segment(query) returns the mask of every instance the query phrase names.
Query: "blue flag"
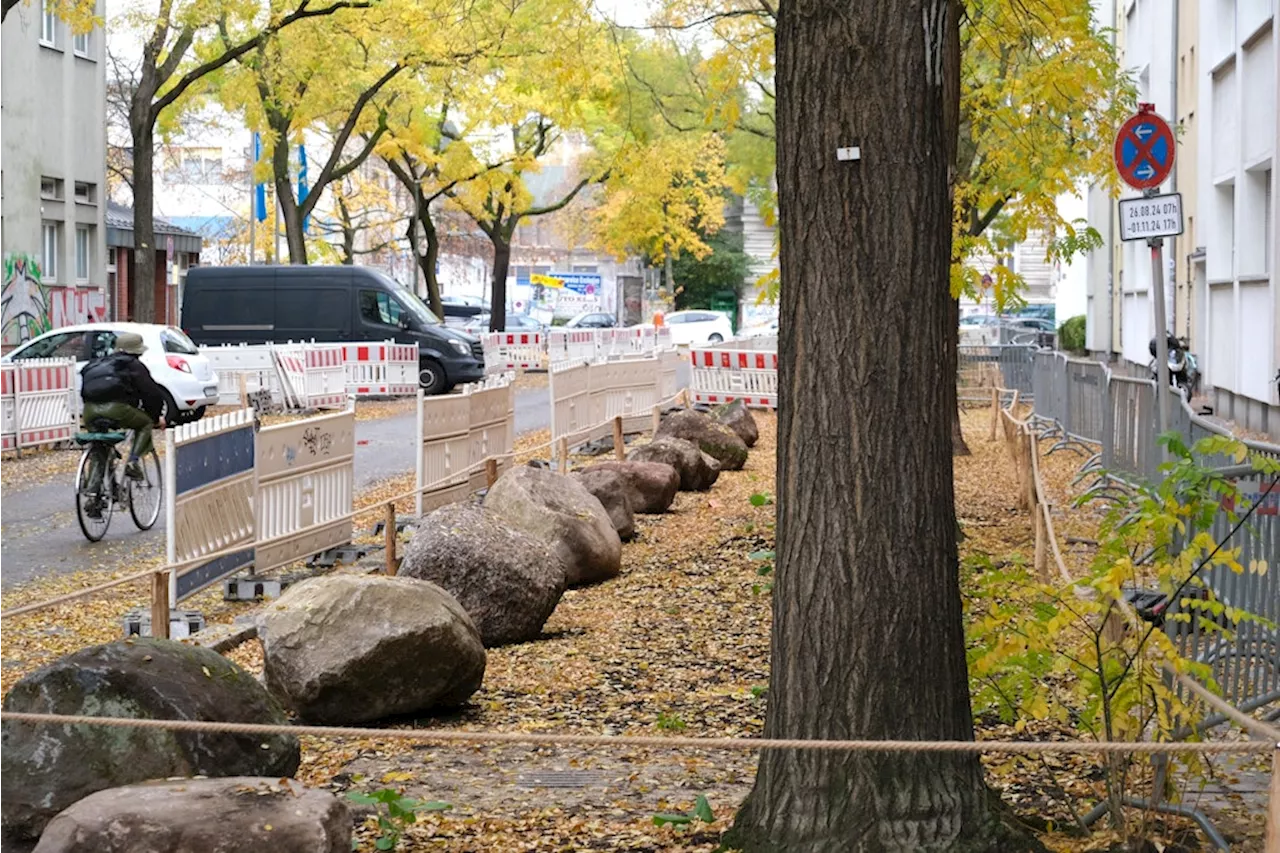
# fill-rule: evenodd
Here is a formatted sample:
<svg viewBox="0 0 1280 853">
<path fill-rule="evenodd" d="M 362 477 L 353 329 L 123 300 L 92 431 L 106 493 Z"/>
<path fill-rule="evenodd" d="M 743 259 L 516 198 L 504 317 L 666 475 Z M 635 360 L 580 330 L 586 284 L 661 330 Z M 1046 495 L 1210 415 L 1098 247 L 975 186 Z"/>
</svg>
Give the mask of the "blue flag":
<svg viewBox="0 0 1280 853">
<path fill-rule="evenodd" d="M 298 202 L 300 206 L 308 196 L 308 188 L 306 184 L 307 178 L 307 162 L 304 145 L 300 144 L 299 149 L 298 195 Z M 303 218 L 303 229 L 304 233 L 309 229 L 309 216 Z"/>
<path fill-rule="evenodd" d="M 255 184 L 255 214 L 258 222 L 264 222 L 267 216 L 265 183 L 259 183 Z M 251 177 L 262 154 L 261 137 L 256 131 L 253 135 L 253 160 L 251 164 Z"/>
</svg>

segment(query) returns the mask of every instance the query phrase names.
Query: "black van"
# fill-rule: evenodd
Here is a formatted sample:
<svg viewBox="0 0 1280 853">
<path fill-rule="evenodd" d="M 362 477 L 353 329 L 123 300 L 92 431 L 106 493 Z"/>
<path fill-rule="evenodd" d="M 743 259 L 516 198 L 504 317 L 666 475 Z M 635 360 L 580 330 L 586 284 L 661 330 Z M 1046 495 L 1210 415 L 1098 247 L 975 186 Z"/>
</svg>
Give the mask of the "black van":
<svg viewBox="0 0 1280 853">
<path fill-rule="evenodd" d="M 484 375 L 483 349 L 478 339 L 445 327 L 416 295 L 376 269 L 354 266 L 261 266 L 193 267 L 187 273 L 182 302 L 181 327 L 196 344 L 208 345 L 297 341 L 336 342 L 389 341 L 419 345 L 420 385 L 429 393 L 443 393 L 458 384 L 480 380 Z"/>
</svg>

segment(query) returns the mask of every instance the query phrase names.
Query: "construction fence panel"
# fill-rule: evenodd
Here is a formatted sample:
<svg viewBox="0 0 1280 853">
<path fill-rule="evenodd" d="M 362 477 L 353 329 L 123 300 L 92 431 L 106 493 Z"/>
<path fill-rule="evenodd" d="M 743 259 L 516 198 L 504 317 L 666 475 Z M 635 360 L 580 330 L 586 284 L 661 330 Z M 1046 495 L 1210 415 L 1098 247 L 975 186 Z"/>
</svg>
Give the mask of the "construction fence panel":
<svg viewBox="0 0 1280 853">
<path fill-rule="evenodd" d="M 1150 381 L 1117 376 L 1112 373 L 1107 382 L 1108 403 L 1104 416 L 1102 467 L 1113 474 L 1136 479 L 1145 478 L 1148 467 L 1149 450 L 1156 432 L 1154 386 Z"/>
<path fill-rule="evenodd" d="M 601 438 L 612 434 L 614 418 L 622 417 L 624 431 L 639 431 L 650 423 L 652 409 L 659 403 L 659 364 L 657 358 L 645 358 L 599 363 L 589 366 L 589 379 L 592 402 L 592 426 L 586 440 Z"/>
<path fill-rule="evenodd" d="M 210 362 L 218 377 L 219 405 L 238 405 L 241 401 L 241 382 L 242 376 L 245 393 L 251 394 L 267 391 L 277 403 L 284 404 L 277 366 L 273 358 L 270 345 L 247 345 L 201 346 L 200 351 Z"/>
<path fill-rule="evenodd" d="M 254 412 L 248 408 L 179 426 L 165 432 L 166 555 L 168 563 L 180 563 L 239 546 L 244 549 L 184 569 L 171 579 L 171 602 L 176 603 L 254 562 L 256 534 L 256 445 Z"/>
<path fill-rule="evenodd" d="M 718 346 L 691 350 L 692 375 L 691 388 L 694 402 L 714 405 L 740 400 L 749 407 L 762 408 L 776 408 L 778 399 L 777 352 Z"/>
<path fill-rule="evenodd" d="M 17 449 L 16 378 L 16 365 L 12 363 L 0 364 L 0 450 L 8 451 Z"/>
<path fill-rule="evenodd" d="M 1058 358 L 1055 352 L 1045 349 L 1033 351 L 1032 360 L 1032 391 L 1035 404 L 1035 415 L 1041 418 L 1057 422 L 1061 421 L 1066 401 L 1059 398 L 1058 393 L 1061 386 L 1057 379 Z"/>
<path fill-rule="evenodd" d="M 380 342 L 363 342 L 343 345 L 343 354 L 346 390 L 347 394 L 359 397 L 383 397 L 410 396 L 418 392 L 418 344 L 401 344 L 390 341 Z"/>
<path fill-rule="evenodd" d="M 306 410 L 342 409 L 346 407 L 347 399 L 345 380 L 344 347 L 339 344 L 320 344 L 308 343 L 270 347 L 277 366 L 286 406 L 291 409 Z"/>
<path fill-rule="evenodd" d="M 455 394 L 433 396 L 419 395 L 417 442 L 418 448 L 415 511 L 419 516 L 444 505 L 462 500 L 469 494 L 485 485 L 486 472 L 483 463 L 490 458 L 496 458 L 500 472 L 510 468 L 514 455 L 514 375 L 506 374 L 470 385 Z"/>
<path fill-rule="evenodd" d="M 16 450 L 66 441 L 74 438 L 78 425 L 79 397 L 76 387 L 75 361 L 71 359 L 26 359 L 14 362 L 15 393 L 14 402 L 14 430 L 16 438 Z"/>
<path fill-rule="evenodd" d="M 591 364 L 579 362 L 551 364 L 549 371 L 549 385 L 551 401 L 551 430 L 553 443 L 563 438 L 572 443 L 589 440 L 585 437 L 593 426 L 593 409 L 591 395 Z"/>
<path fill-rule="evenodd" d="M 1107 370 L 1100 362 L 1065 358 L 1064 368 L 1066 379 L 1067 402 L 1063 420 L 1067 432 L 1075 438 L 1096 444 L 1102 443 L 1104 427 L 1104 411 L 1107 405 Z"/>
<path fill-rule="evenodd" d="M 540 370 L 544 368 L 545 352 L 545 339 L 541 333 L 518 332 L 495 332 L 481 336 L 483 347 L 486 373 L 492 374 L 515 370 Z"/>
<path fill-rule="evenodd" d="M 593 330 L 567 329 L 553 329 L 548 335 L 547 349 L 549 362 L 554 363 L 569 361 L 580 362 L 594 360 L 596 352 L 596 336 Z"/>
<path fill-rule="evenodd" d="M 256 460 L 258 484 L 256 569 L 265 572 L 351 541 L 352 528 L 354 439 L 355 425 L 354 409 L 264 428 L 257 433 Z"/>
<path fill-rule="evenodd" d="M 663 349 L 658 351 L 658 394 L 659 402 L 672 400 L 680 391 L 678 376 L 679 365 L 683 357 L 673 349 Z"/>
<path fill-rule="evenodd" d="M 470 472 L 469 477 L 471 490 L 475 491 L 487 485 L 487 474 L 483 464 L 487 459 L 495 458 L 499 475 L 511 467 L 514 460 L 515 421 L 514 412 L 515 395 L 513 382 L 509 376 L 506 381 L 492 387 L 476 387 L 467 394 L 470 399 Z"/>
</svg>

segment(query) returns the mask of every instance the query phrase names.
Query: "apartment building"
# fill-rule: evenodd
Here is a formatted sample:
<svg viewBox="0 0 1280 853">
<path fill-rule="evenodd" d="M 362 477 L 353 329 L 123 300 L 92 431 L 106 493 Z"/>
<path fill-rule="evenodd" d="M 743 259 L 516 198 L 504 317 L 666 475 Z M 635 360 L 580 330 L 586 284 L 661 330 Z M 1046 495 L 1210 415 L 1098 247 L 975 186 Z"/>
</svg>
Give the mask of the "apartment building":
<svg viewBox="0 0 1280 853">
<path fill-rule="evenodd" d="M 114 316 L 109 300 L 111 280 L 106 242 L 105 38 L 101 28 L 78 34 L 54 13 L 52 4 L 36 0 L 11 7 L 0 28 L 0 251 L 3 255 L 2 340 L 6 349 L 55 327 Z M 104 16 L 104 3 L 99 0 L 96 15 Z"/>
</svg>

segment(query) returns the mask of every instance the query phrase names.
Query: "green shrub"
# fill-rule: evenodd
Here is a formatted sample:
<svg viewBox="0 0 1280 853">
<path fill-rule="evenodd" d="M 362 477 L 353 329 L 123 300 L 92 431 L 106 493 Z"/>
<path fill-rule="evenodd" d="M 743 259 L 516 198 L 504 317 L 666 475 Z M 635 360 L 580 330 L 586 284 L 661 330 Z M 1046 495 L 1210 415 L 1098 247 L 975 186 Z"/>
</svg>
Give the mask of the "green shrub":
<svg viewBox="0 0 1280 853">
<path fill-rule="evenodd" d="M 1066 351 L 1082 353 L 1086 352 L 1086 316 L 1078 315 L 1068 319 L 1061 324 L 1058 331 L 1059 348 Z"/>
</svg>

